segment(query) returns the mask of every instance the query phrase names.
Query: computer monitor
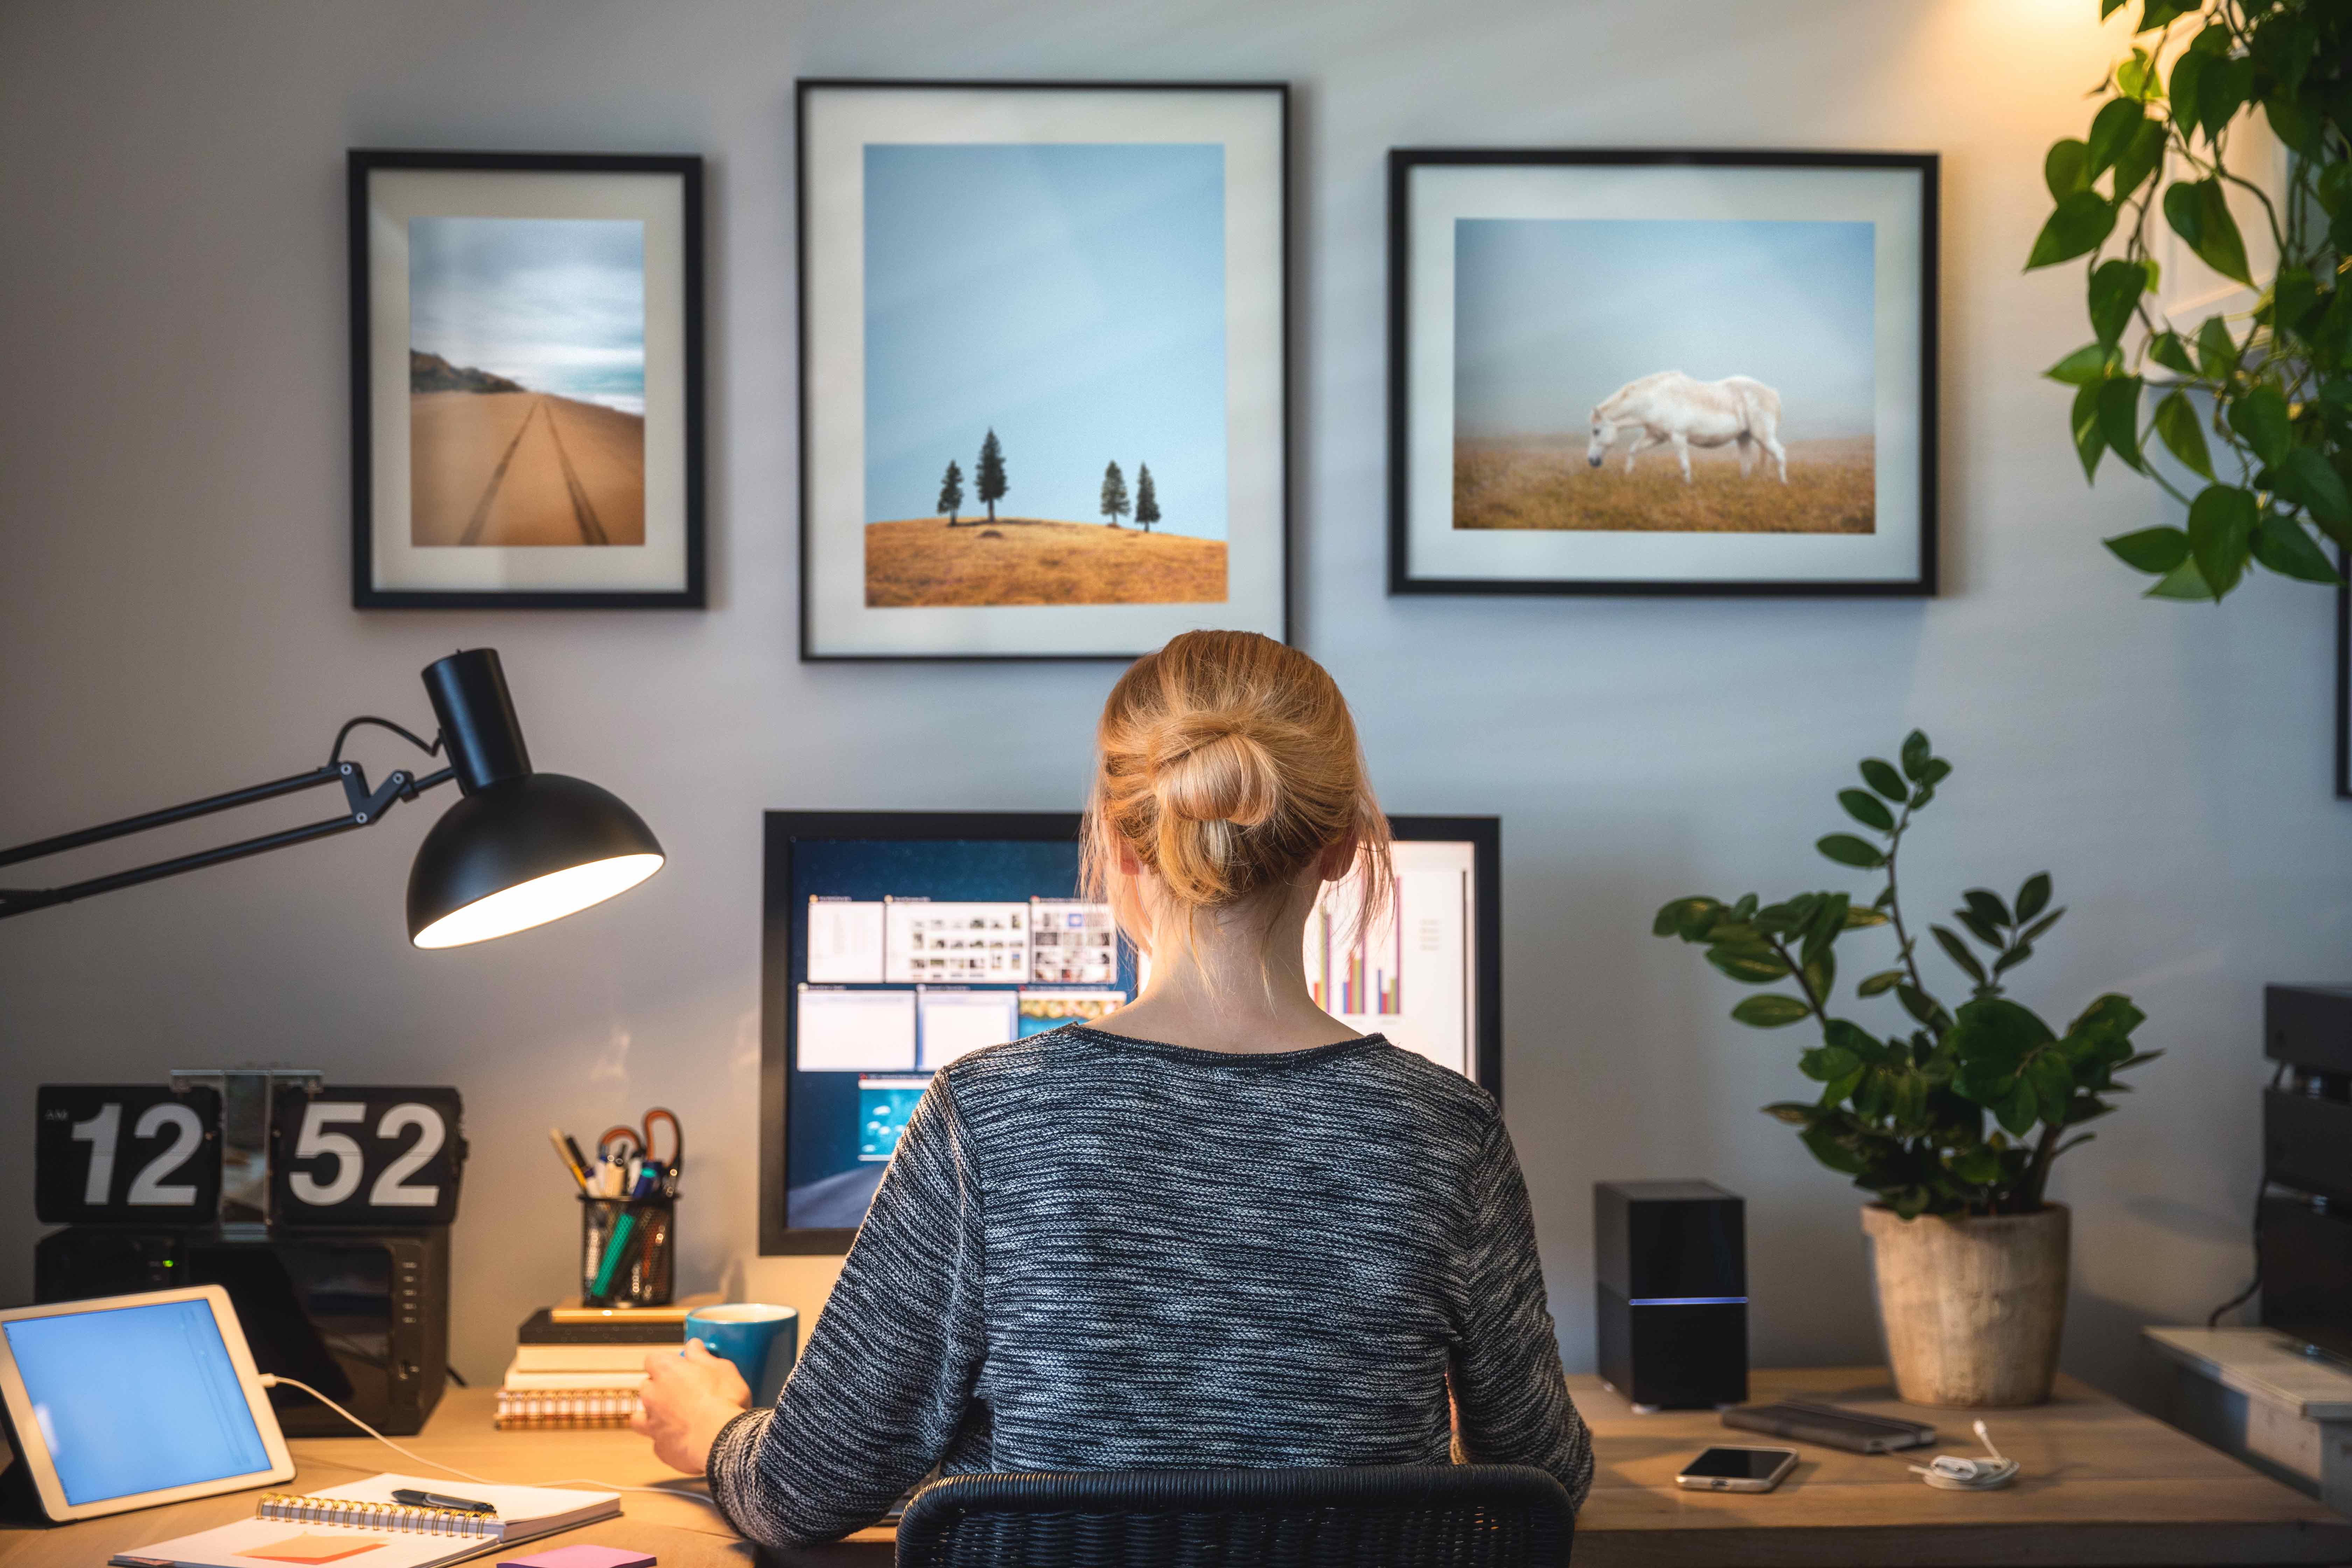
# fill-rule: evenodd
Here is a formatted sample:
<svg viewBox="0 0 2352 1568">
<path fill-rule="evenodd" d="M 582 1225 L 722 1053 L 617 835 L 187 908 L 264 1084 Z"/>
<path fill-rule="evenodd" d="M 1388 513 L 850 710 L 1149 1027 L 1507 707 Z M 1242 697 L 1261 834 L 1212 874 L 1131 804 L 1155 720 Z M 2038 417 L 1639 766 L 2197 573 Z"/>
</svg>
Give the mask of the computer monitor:
<svg viewBox="0 0 2352 1568">
<path fill-rule="evenodd" d="M 762 1254 L 845 1252 L 914 1106 L 935 1071 L 967 1052 L 1109 1014 L 1137 994 L 1140 966 L 1103 905 L 1080 897 L 1077 813 L 772 812 L 765 819 L 760 1237 Z M 1309 988 L 1333 1015 L 1501 1091 L 1499 823 L 1493 816 L 1391 817 L 1396 840 L 1392 913 L 1350 941 L 1355 883 L 1331 885 L 1307 923 L 1305 952 Z"/>
</svg>

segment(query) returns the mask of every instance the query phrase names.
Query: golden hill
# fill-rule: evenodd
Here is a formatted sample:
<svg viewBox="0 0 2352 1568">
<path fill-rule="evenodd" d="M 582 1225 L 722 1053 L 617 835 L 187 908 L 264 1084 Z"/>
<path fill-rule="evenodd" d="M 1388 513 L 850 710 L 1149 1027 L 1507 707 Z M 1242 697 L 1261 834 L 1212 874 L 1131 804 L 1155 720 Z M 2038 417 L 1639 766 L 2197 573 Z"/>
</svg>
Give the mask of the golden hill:
<svg viewBox="0 0 2352 1568">
<path fill-rule="evenodd" d="M 909 606 L 1220 603 L 1227 598 L 1227 547 L 1224 542 L 1167 534 L 1148 534 L 1136 528 L 1005 517 L 990 523 L 983 515 L 951 528 L 944 516 L 869 523 L 866 530 L 866 604 L 877 607 Z"/>
</svg>

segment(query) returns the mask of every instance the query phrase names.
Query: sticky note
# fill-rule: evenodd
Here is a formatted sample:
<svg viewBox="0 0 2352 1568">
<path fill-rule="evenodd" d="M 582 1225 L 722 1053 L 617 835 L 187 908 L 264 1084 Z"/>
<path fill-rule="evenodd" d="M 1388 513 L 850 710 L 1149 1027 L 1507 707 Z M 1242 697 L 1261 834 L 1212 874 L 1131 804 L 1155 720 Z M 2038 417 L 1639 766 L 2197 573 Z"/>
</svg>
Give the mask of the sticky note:
<svg viewBox="0 0 2352 1568">
<path fill-rule="evenodd" d="M 593 1544 L 578 1544 L 556 1548 L 528 1556 L 500 1560 L 498 1568 L 655 1568 L 656 1559 L 652 1553 Z"/>
<path fill-rule="evenodd" d="M 315 1568 L 387 1545 L 383 1540 L 305 1532 L 266 1546 L 253 1548 L 240 1555 Z"/>
</svg>

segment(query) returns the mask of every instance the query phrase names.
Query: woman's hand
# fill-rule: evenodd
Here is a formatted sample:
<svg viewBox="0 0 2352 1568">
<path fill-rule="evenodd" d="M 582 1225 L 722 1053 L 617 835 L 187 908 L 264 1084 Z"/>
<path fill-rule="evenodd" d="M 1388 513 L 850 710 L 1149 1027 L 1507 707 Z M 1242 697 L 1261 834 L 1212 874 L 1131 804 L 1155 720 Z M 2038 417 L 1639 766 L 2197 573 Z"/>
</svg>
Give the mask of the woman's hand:
<svg viewBox="0 0 2352 1568">
<path fill-rule="evenodd" d="M 712 1354 L 698 1339 L 688 1342 L 683 1355 L 665 1351 L 649 1353 L 644 1362 L 648 1379 L 639 1392 L 641 1410 L 630 1419 L 631 1429 L 652 1439 L 656 1458 L 688 1475 L 703 1474 L 710 1447 L 721 1428 L 751 1405 L 751 1391 L 732 1363 Z"/>
</svg>

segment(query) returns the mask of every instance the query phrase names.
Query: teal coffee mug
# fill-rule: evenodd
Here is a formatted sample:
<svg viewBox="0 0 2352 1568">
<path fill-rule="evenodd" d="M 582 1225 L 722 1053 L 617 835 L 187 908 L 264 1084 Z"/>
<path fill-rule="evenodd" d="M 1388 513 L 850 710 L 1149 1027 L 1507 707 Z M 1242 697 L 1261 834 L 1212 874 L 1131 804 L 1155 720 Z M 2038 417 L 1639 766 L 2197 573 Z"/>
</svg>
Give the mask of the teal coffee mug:
<svg viewBox="0 0 2352 1568">
<path fill-rule="evenodd" d="M 685 1318 L 685 1334 L 688 1341 L 700 1341 L 708 1351 L 734 1363 L 751 1390 L 755 1407 L 772 1407 L 796 1357 L 798 1316 L 794 1308 L 762 1304 L 729 1304 L 694 1309 Z"/>
</svg>

